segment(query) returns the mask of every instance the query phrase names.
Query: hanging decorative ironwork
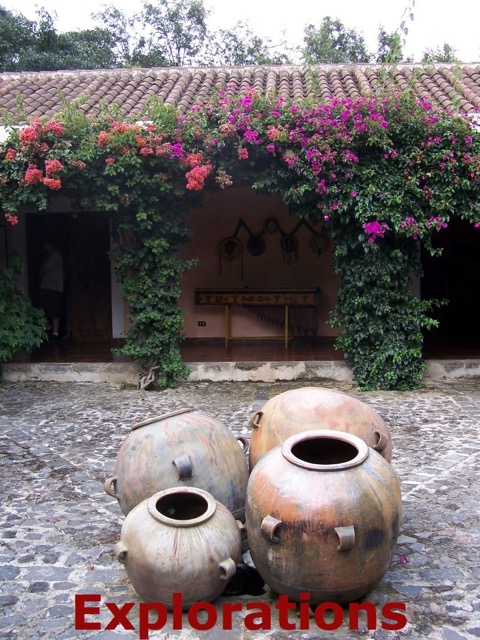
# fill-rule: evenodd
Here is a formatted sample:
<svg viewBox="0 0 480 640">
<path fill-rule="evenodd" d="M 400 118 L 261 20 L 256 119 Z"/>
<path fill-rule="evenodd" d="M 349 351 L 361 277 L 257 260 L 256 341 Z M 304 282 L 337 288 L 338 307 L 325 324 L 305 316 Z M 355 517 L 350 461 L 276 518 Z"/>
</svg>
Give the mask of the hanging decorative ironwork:
<svg viewBox="0 0 480 640">
<path fill-rule="evenodd" d="M 294 228 L 288 232 L 283 229 L 275 218 L 268 217 L 259 233 L 255 233 L 242 218 L 240 218 L 233 234 L 221 240 L 218 245 L 219 271 L 222 272 L 222 263 L 239 260 L 242 280 L 243 278 L 243 245 L 238 236 L 242 229 L 248 233 L 246 248 L 249 254 L 253 257 L 261 256 L 265 252 L 266 246 L 264 233 L 274 234 L 281 233 L 280 244 L 284 261 L 289 264 L 293 260 L 298 261 L 298 243 L 297 234 L 301 227 L 305 226 L 312 234 L 310 245 L 312 250 L 319 256 L 326 251 L 329 245 L 329 237 L 326 229 L 317 230 L 308 222 L 303 219 L 298 221 Z"/>
</svg>

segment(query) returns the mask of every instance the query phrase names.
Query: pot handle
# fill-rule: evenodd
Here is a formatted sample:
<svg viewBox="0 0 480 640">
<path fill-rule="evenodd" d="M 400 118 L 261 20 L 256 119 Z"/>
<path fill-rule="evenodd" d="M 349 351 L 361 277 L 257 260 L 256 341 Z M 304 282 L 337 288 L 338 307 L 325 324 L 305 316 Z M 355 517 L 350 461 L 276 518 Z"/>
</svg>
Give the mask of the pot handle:
<svg viewBox="0 0 480 640">
<path fill-rule="evenodd" d="M 338 537 L 339 543 L 337 547 L 337 551 L 347 551 L 351 549 L 355 544 L 355 529 L 353 525 L 349 525 L 351 526 L 336 527 L 335 531 Z"/>
<path fill-rule="evenodd" d="M 237 436 L 237 440 L 240 446 L 244 453 L 248 453 L 249 447 L 249 440 L 247 437 L 243 436 Z"/>
<path fill-rule="evenodd" d="M 222 573 L 219 579 L 227 581 L 231 579 L 236 572 L 236 564 L 234 560 L 230 557 L 220 563 L 219 567 Z"/>
<path fill-rule="evenodd" d="M 192 465 L 190 457 L 187 454 L 179 456 L 172 461 L 176 468 L 177 468 L 179 480 L 186 480 L 192 478 Z"/>
<path fill-rule="evenodd" d="M 383 433 L 381 431 L 375 430 L 374 434 L 376 438 L 376 442 L 372 448 L 376 451 L 380 453 L 385 449 L 388 443 L 388 437 Z"/>
<path fill-rule="evenodd" d="M 263 415 L 264 415 L 262 411 L 257 411 L 257 412 L 251 415 L 249 420 L 250 424 L 253 428 L 258 428 L 260 425 L 260 421 Z"/>
<path fill-rule="evenodd" d="M 247 531 L 246 524 L 239 520 L 236 520 L 237 525 L 240 532 L 241 538 L 241 540 L 246 540 L 247 538 Z"/>
<path fill-rule="evenodd" d="M 118 499 L 118 495 L 116 491 L 117 485 L 117 476 L 113 476 L 111 477 L 106 479 L 104 483 L 104 489 L 107 494 Z"/>
<path fill-rule="evenodd" d="M 279 537 L 276 534 L 277 529 L 282 523 L 282 521 L 275 518 L 272 516 L 268 515 L 263 518 L 260 529 L 262 535 L 270 542 L 275 543 L 279 543 L 280 541 Z"/>
<path fill-rule="evenodd" d="M 127 548 L 124 542 L 122 541 L 117 542 L 114 547 L 114 552 L 118 561 L 123 564 L 125 564 L 126 560 L 127 552 Z"/>
</svg>

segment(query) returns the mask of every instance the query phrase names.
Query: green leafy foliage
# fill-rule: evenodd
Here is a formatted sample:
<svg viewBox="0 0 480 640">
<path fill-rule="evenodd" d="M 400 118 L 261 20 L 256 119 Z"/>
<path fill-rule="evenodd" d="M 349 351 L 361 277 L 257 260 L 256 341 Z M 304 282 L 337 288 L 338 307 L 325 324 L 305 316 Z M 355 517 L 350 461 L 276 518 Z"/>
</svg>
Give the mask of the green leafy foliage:
<svg viewBox="0 0 480 640">
<path fill-rule="evenodd" d="M 305 27 L 304 46 L 302 53 L 305 60 L 308 64 L 327 63 L 344 63 L 349 62 L 354 63 L 369 62 L 371 57 L 367 50 L 363 36 L 355 29 L 349 29 L 339 20 L 326 16 L 322 21 L 319 27 L 310 24 Z"/>
<path fill-rule="evenodd" d="M 11 266 L 0 271 L 0 363 L 11 360 L 16 353 L 23 350 L 30 351 L 39 346 L 47 337 L 45 329 L 46 321 L 43 311 L 34 307 L 29 299 L 20 292 L 17 283 L 17 278 L 22 272 L 22 263 L 18 254 L 13 254 Z"/>
</svg>

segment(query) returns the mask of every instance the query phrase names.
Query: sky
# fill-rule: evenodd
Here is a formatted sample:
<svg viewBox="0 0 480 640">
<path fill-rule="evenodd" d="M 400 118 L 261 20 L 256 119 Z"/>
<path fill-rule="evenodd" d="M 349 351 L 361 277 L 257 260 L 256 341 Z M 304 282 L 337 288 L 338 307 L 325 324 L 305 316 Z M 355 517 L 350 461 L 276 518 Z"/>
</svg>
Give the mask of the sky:
<svg viewBox="0 0 480 640">
<path fill-rule="evenodd" d="M 347 29 L 354 28 L 364 36 L 369 51 L 376 52 L 379 26 L 383 26 L 387 32 L 396 31 L 404 19 L 409 30 L 404 47 L 404 53 L 419 62 L 425 49 L 442 47 L 445 42 L 453 46 L 462 62 L 480 62 L 480 2 L 476 0 L 457 0 L 450 2 L 443 0 L 337 0 L 332 3 L 323 3 L 312 0 L 241 0 L 234 2 L 223 0 L 204 0 L 204 6 L 212 11 L 208 23 L 211 29 L 231 29 L 240 20 L 248 23 L 254 33 L 271 39 L 274 43 L 279 42 L 284 34 L 286 40 L 293 45 L 302 45 L 304 26 L 310 24 L 318 25 L 325 16 L 341 20 Z M 33 2 L 26 0 L 0 0 L 0 5 L 9 10 L 18 11 L 28 18 L 36 19 L 36 7 L 44 7 L 53 17 L 56 13 L 55 25 L 58 31 L 65 31 L 90 28 L 96 26 L 90 17 L 92 13 L 100 11 L 104 6 L 112 5 L 130 16 L 142 8 L 144 0 L 114 0 L 107 2 L 96 0 L 40 0 Z M 413 12 L 413 23 L 409 16 Z"/>
</svg>

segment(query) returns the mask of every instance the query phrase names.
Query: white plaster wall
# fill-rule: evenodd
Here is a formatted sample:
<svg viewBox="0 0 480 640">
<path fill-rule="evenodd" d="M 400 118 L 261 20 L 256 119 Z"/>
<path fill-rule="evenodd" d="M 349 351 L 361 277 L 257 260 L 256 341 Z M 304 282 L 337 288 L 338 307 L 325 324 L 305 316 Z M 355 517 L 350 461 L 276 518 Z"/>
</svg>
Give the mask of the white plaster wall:
<svg viewBox="0 0 480 640">
<path fill-rule="evenodd" d="M 281 234 L 265 232 L 263 236 L 266 246 L 264 253 L 259 256 L 251 256 L 247 250 L 248 231 L 241 229 L 238 235 L 243 244 L 243 279 L 241 260 L 227 262 L 219 259 L 218 245 L 221 240 L 233 234 L 241 217 L 253 233 L 259 233 L 268 218 L 275 218 L 284 232 L 289 233 L 297 226 L 298 219 L 291 216 L 280 198 L 275 196 L 259 195 L 250 189 L 244 188 L 206 195 L 203 207 L 192 212 L 188 222 L 193 234 L 191 242 L 184 246 L 182 253 L 183 258 L 198 258 L 198 264 L 184 275 L 182 282 L 182 294 L 179 303 L 185 310 L 186 316 L 184 327 L 185 335 L 192 338 L 218 338 L 224 336 L 224 306 L 199 306 L 194 304 L 194 288 L 320 288 L 323 292 L 323 301 L 319 319 L 318 336 L 336 335 L 336 331 L 325 324 L 334 305 L 338 286 L 338 278 L 335 273 L 331 243 L 327 252 L 318 255 L 310 246 L 312 233 L 303 225 L 297 233 L 298 245 L 297 259 L 293 256 L 287 262 L 280 246 Z M 232 335 L 239 337 L 270 337 L 283 336 L 283 329 L 261 320 L 245 309 L 235 306 L 232 313 Z M 205 321 L 207 326 L 199 327 L 197 321 Z"/>
</svg>

